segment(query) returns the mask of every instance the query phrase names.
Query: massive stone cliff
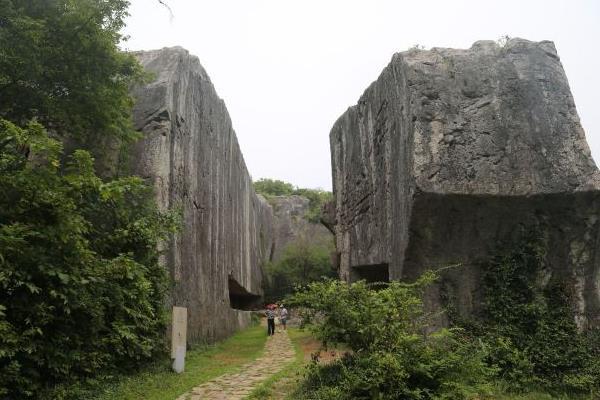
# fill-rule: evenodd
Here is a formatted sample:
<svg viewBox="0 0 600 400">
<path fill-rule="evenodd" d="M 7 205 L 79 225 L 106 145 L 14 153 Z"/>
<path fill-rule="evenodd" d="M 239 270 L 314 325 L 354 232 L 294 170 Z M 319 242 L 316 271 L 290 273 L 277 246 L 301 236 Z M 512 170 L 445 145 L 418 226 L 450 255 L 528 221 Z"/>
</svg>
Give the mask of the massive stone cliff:
<svg viewBox="0 0 600 400">
<path fill-rule="evenodd" d="M 416 49 L 396 54 L 377 80 L 365 92 L 356 105 L 348 109 L 336 122 L 330 134 L 335 208 L 329 220 L 334 226 L 341 278 L 352 281 L 363 278 L 370 280 L 413 279 L 427 268 L 462 262 L 463 267 L 447 273 L 444 278 L 456 295 L 458 311 L 464 314 L 476 312 L 481 301 L 479 265 L 505 245 L 521 240 L 520 234 L 533 226 L 542 227 L 547 255 L 543 283 L 553 276 L 573 283 L 576 319 L 580 327 L 600 324 L 600 174 L 591 157 L 562 65 L 553 43 L 511 39 L 503 47 L 491 41 L 479 41 L 467 50 L 436 48 L 426 51 Z M 428 294 L 428 306 L 439 307 L 442 301 L 437 287 Z"/>
<path fill-rule="evenodd" d="M 310 246 L 321 246 L 326 247 L 331 246 L 332 240 L 332 235 L 322 224 L 309 221 L 307 215 L 309 212 L 310 202 L 308 198 L 296 195 L 289 196 L 277 196 L 271 197 L 269 201 L 273 208 L 274 218 L 274 237 L 270 260 L 277 261 L 281 259 L 287 247 L 295 243 L 301 243 Z"/>
<path fill-rule="evenodd" d="M 153 51 L 137 52 L 136 56 L 145 69 L 154 75 L 152 82 L 133 91 L 137 102 L 134 111 L 135 126 L 143 133 L 143 138 L 132 151 L 131 159 L 134 172 L 151 181 L 154 185 L 159 206 L 164 209 L 179 208 L 183 211 L 183 229 L 171 242 L 164 261 L 169 268 L 174 284 L 171 293 L 171 304 L 188 308 L 188 340 L 214 341 L 249 323 L 249 312 L 240 311 L 251 308 L 259 301 L 262 294 L 262 265 L 268 258 L 271 250 L 273 218 L 271 208 L 262 197 L 256 196 L 225 105 L 218 96 L 207 74 L 196 57 L 192 56 L 184 49 L 176 47 Z"/>
</svg>

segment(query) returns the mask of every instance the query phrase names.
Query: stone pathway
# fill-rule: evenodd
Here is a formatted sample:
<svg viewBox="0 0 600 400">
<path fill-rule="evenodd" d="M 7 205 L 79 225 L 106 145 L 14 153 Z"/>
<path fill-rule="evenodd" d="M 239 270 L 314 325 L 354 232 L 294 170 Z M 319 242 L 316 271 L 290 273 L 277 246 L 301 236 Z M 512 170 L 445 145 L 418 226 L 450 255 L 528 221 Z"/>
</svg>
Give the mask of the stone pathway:
<svg viewBox="0 0 600 400">
<path fill-rule="evenodd" d="M 223 375 L 194 388 L 189 392 L 180 396 L 175 400 L 237 400 L 245 398 L 255 388 L 263 381 L 269 377 L 282 369 L 285 365 L 294 360 L 295 354 L 292 344 L 286 331 L 280 331 L 274 335 L 268 338 L 263 356 L 243 366 L 241 370 L 236 373 Z"/>
</svg>

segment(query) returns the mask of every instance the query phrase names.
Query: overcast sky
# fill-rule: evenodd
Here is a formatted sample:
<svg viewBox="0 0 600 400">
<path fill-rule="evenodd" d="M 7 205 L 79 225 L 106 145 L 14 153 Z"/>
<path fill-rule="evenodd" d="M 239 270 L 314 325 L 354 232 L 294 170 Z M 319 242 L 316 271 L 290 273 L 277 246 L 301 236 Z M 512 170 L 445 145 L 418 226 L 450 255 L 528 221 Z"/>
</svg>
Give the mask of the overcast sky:
<svg viewBox="0 0 600 400">
<path fill-rule="evenodd" d="M 594 159 L 600 161 L 600 111 L 597 104 L 600 93 L 600 0 L 516 0 L 489 1 L 355 0 L 163 0 L 171 6 L 173 16 L 155 0 L 132 0 L 126 33 L 131 37 L 124 47 L 131 50 L 150 49 L 179 45 L 198 56 L 229 111 L 249 170 L 254 179 L 265 177 L 285 180 L 302 187 L 331 189 L 330 157 L 328 135 L 334 122 L 362 93 L 388 63 L 394 53 L 413 46 L 469 48 L 473 42 L 483 39 L 495 40 L 504 35 L 529 39 L 554 41 L 567 74 Z"/>
</svg>

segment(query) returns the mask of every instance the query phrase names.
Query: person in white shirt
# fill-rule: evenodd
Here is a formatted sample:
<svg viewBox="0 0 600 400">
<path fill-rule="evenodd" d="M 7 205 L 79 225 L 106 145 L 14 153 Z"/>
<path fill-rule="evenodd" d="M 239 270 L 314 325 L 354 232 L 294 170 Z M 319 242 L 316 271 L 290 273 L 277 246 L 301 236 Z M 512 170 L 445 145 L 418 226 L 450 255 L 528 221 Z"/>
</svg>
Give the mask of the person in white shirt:
<svg viewBox="0 0 600 400">
<path fill-rule="evenodd" d="M 286 326 L 288 315 L 288 311 L 284 306 L 282 303 L 280 306 L 279 314 L 280 320 L 284 330 L 286 330 Z"/>
</svg>

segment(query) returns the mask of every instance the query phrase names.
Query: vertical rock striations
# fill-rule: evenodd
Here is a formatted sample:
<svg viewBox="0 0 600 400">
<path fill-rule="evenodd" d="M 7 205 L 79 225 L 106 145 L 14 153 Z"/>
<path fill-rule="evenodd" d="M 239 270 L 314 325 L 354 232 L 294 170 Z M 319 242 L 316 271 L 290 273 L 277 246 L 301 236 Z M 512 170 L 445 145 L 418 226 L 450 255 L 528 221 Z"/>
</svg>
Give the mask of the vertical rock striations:
<svg viewBox="0 0 600 400">
<path fill-rule="evenodd" d="M 430 51 L 412 50 L 396 54 L 377 80 L 365 92 L 356 106 L 349 108 L 336 122 L 330 134 L 335 202 L 335 212 L 328 219 L 335 222 L 336 246 L 340 256 L 340 274 L 343 279 L 413 279 L 425 269 L 460 262 L 464 268 L 447 274 L 446 280 L 457 299 L 458 311 L 464 314 L 476 312 L 481 299 L 479 265 L 505 245 L 519 241 L 520 234 L 535 225 L 542 229 L 547 253 L 543 284 L 552 276 L 572 283 L 576 299 L 576 318 L 580 327 L 600 324 L 600 174 L 591 157 L 563 69 L 553 43 L 512 39 L 502 47 L 491 41 L 478 41 L 468 50 L 434 48 Z M 432 307 L 440 306 L 440 296 L 434 289 L 427 300 Z"/>
<path fill-rule="evenodd" d="M 153 181 L 159 205 L 164 209 L 179 207 L 183 213 L 183 229 L 171 243 L 166 258 L 174 284 L 170 301 L 175 305 L 188 307 L 188 338 L 192 340 L 213 341 L 223 337 L 249 322 L 249 313 L 240 310 L 252 308 L 262 295 L 262 264 L 269 256 L 272 238 L 272 212 L 270 206 L 255 193 L 224 102 L 219 98 L 209 78 L 198 59 L 183 49 L 176 47 L 136 53 L 138 59 L 147 71 L 155 75 L 152 83 L 134 90 L 136 101 L 134 113 L 135 125 L 145 136 L 136 146 L 131 156 L 134 172 Z"/>
<path fill-rule="evenodd" d="M 287 247 L 291 245 L 301 243 L 308 246 L 320 246 L 327 247 L 332 245 L 332 235 L 322 224 L 309 221 L 307 216 L 309 212 L 310 202 L 308 198 L 296 195 L 271 197 L 269 201 L 273 208 L 274 218 L 274 236 L 273 245 L 270 257 L 270 261 L 277 261 L 281 259 L 285 252 Z"/>
</svg>

